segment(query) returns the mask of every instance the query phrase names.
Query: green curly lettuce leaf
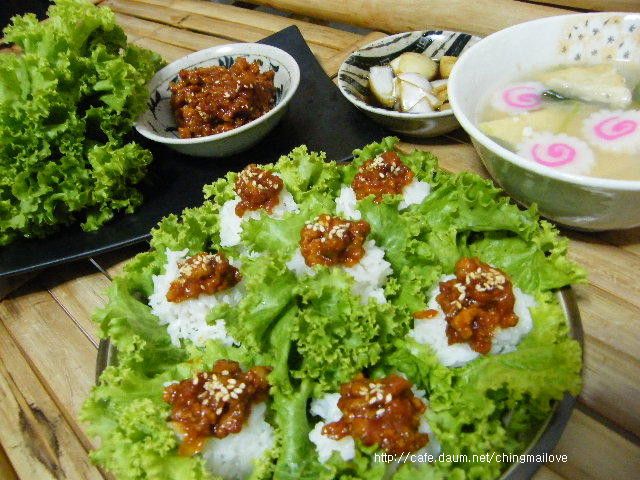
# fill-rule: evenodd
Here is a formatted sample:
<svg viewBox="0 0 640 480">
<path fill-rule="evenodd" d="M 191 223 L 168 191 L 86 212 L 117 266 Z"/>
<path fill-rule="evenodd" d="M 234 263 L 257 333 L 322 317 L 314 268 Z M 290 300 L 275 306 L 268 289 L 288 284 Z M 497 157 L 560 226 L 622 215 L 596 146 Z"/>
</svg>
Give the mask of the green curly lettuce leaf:
<svg viewBox="0 0 640 480">
<path fill-rule="evenodd" d="M 520 343 L 516 351 L 501 355 L 484 356 L 461 368 L 458 373 L 458 379 L 470 388 L 479 391 L 498 389 L 504 386 L 508 389 L 512 400 L 528 395 L 543 403 L 561 399 L 566 391 L 576 396 L 580 389 L 581 350 L 578 342 L 569 338 L 567 328 L 561 308 L 549 293 L 538 295 L 538 305 L 531 309 L 534 325 L 532 332 Z"/>
<path fill-rule="evenodd" d="M 276 462 L 273 476 L 273 480 L 316 480 L 324 469 L 317 459 L 313 445 L 308 438 L 308 434 L 311 428 L 307 413 L 307 406 L 314 385 L 308 380 L 304 380 L 300 385 L 296 392 L 280 395 L 274 399 L 273 408 L 275 412 L 276 422 L 283 433 L 279 447 L 280 455 Z"/>
<path fill-rule="evenodd" d="M 337 389 L 341 383 L 346 382 L 369 365 L 376 363 L 389 339 L 408 330 L 408 319 L 394 315 L 394 308 L 389 304 L 379 304 L 371 300 L 363 306 L 361 298 L 351 294 L 352 278 L 340 270 L 323 268 L 319 270 L 309 285 L 300 288 L 300 306 L 297 323 L 291 335 L 303 360 L 301 366 L 296 375 L 318 381 L 323 389 Z"/>
<path fill-rule="evenodd" d="M 241 339 L 242 345 L 253 353 L 256 363 L 271 366 L 273 370 L 269 378 L 270 384 L 285 391 L 291 391 L 291 382 L 289 368 L 289 357 L 291 349 L 291 335 L 296 319 L 296 307 L 295 290 L 297 282 L 293 273 L 286 268 L 282 258 L 264 256 L 244 260 L 242 271 L 245 281 L 246 295 L 236 307 L 223 306 L 213 309 L 207 318 L 211 321 L 224 317 L 230 335 L 237 339 Z"/>
<path fill-rule="evenodd" d="M 150 376 L 145 374 L 135 366 L 118 365 L 109 367 L 102 373 L 100 385 L 94 387 L 91 396 L 83 406 L 80 419 L 89 423 L 88 434 L 99 436 L 102 440 L 101 446 L 91 453 L 92 460 L 103 465 L 122 479 L 154 479 L 165 478 L 173 480 L 185 479 L 196 480 L 207 478 L 204 468 L 204 463 L 199 457 L 180 457 L 177 452 L 178 439 L 166 421 L 170 411 L 170 406 L 162 400 L 163 383 L 189 375 L 175 366 Z"/>
<path fill-rule="evenodd" d="M 277 170 L 285 184 L 297 203 L 320 200 L 328 196 L 334 197 L 340 183 L 340 175 L 336 167 L 336 161 L 326 162 L 324 153 L 309 152 L 305 146 L 300 146 L 287 155 L 280 158 L 277 164 Z"/>
<path fill-rule="evenodd" d="M 141 193 L 134 187 L 143 178 L 152 159 L 151 153 L 134 143 L 127 143 L 126 137 L 132 131 L 132 123 L 144 109 L 148 97 L 146 83 L 163 64 L 158 55 L 128 44 L 123 30 L 116 24 L 113 12 L 81 0 L 60 0 L 48 10 L 49 17 L 46 22 L 38 22 L 34 14 L 13 18 L 13 24 L 4 29 L 5 40 L 16 43 L 23 50 L 21 55 L 0 55 L 0 246 L 22 237 L 43 237 L 63 226 L 78 222 L 84 231 L 95 231 L 119 211 L 132 213 L 142 202 Z"/>
<path fill-rule="evenodd" d="M 218 247 L 220 242 L 219 233 L 219 213 L 220 205 L 210 201 L 205 201 L 201 207 L 189 209 L 185 209 L 180 217 L 172 214 L 164 218 L 152 231 L 151 247 L 162 252 L 166 249 L 179 250 L 186 248 L 193 252 L 206 251 Z"/>
<path fill-rule="evenodd" d="M 248 259 L 243 263 L 242 270 L 245 281 L 246 294 L 237 307 L 227 308 L 225 317 L 227 321 L 229 330 L 232 336 L 243 339 L 243 343 L 258 348 L 267 338 L 267 333 L 273 326 L 273 322 L 281 318 L 285 312 L 291 308 L 295 302 L 294 292 L 297 282 L 294 274 L 286 267 L 283 258 L 264 256 Z M 215 311 L 210 318 L 217 317 Z"/>
</svg>

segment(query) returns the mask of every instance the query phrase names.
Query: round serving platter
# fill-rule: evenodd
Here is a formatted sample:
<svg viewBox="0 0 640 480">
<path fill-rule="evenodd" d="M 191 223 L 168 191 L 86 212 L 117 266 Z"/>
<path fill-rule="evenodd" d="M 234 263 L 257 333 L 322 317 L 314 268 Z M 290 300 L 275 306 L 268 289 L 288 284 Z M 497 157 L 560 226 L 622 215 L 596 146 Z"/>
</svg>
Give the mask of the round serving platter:
<svg viewBox="0 0 640 480">
<path fill-rule="evenodd" d="M 542 456 L 546 453 L 551 453 L 557 444 L 567 424 L 573 410 L 576 398 L 566 392 L 564 398 L 555 404 L 555 408 L 527 447 L 519 455 Z M 565 287 L 556 291 L 556 295 L 570 327 L 570 335 L 583 346 L 583 331 L 579 312 L 573 291 L 570 287 Z M 106 367 L 117 364 L 117 350 L 108 339 L 100 339 L 96 364 L 96 383 L 100 382 L 99 377 Z M 526 480 L 531 478 L 543 462 L 529 462 L 523 463 L 517 462 L 512 464 L 497 480 Z"/>
</svg>

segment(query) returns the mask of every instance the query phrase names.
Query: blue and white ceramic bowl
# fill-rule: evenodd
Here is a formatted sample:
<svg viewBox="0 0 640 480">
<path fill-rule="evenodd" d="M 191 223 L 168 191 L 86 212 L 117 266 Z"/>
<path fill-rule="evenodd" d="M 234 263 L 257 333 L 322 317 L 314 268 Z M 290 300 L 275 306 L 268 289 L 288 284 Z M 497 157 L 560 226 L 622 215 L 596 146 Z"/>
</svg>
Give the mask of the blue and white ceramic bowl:
<svg viewBox="0 0 640 480">
<path fill-rule="evenodd" d="M 437 60 L 444 56 L 459 56 L 481 39 L 467 33 L 437 30 L 439 31 L 418 31 L 396 34 L 375 41 L 352 53 L 340 67 L 338 75 L 338 85 L 343 95 L 354 105 L 375 121 L 392 131 L 402 134 L 417 137 L 430 137 L 447 133 L 457 128 L 459 124 L 451 110 L 439 112 L 419 113 L 406 113 L 375 106 L 366 101 L 370 97 L 368 81 L 370 67 L 390 64 L 392 60 L 405 52 L 416 52 Z"/>
<path fill-rule="evenodd" d="M 195 52 L 175 61 L 157 72 L 148 84 L 150 95 L 147 110 L 140 116 L 135 125 L 138 132 L 149 139 L 166 144 L 178 152 L 198 157 L 222 157 L 238 153 L 251 147 L 272 130 L 282 117 L 299 84 L 300 72 L 297 63 L 287 52 L 272 46 L 254 43 L 238 43 L 218 46 Z M 261 65 L 261 71 L 275 70 L 274 83 L 276 90 L 276 99 L 274 108 L 262 116 L 240 127 L 226 132 L 204 137 L 185 139 L 179 137 L 176 124 L 170 104 L 171 93 L 168 83 L 177 81 L 179 72 L 184 69 L 193 69 L 201 67 L 220 66 L 230 67 L 238 57 L 245 57 L 249 63 L 257 60 Z"/>
</svg>

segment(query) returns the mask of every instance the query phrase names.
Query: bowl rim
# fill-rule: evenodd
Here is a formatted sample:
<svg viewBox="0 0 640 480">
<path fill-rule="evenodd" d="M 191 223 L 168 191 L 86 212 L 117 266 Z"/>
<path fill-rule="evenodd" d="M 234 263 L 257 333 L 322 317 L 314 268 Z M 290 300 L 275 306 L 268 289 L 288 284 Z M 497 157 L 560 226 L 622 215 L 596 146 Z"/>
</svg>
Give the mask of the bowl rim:
<svg viewBox="0 0 640 480">
<path fill-rule="evenodd" d="M 624 12 L 589 12 L 555 16 L 528 21 L 495 32 L 471 46 L 464 56 L 456 62 L 451 73 L 448 89 L 450 102 L 453 112 L 460 124 L 470 137 L 481 145 L 502 158 L 528 171 L 556 180 L 587 187 L 603 188 L 624 191 L 633 191 L 640 190 L 640 180 L 626 180 L 587 176 L 561 172 L 527 160 L 497 143 L 479 129 L 462 110 L 458 102 L 457 91 L 463 88 L 458 80 L 458 72 L 463 69 L 465 65 L 478 49 L 483 48 L 486 40 L 500 38 L 520 29 L 533 24 L 553 23 L 575 17 L 609 16 L 613 15 L 630 16 L 640 16 L 636 13 Z"/>
<path fill-rule="evenodd" d="M 356 98 L 343 87 L 344 82 L 340 78 L 346 67 L 348 60 L 355 55 L 377 43 L 386 39 L 391 39 L 403 35 L 415 33 L 435 32 L 465 34 L 469 35 L 474 39 L 481 41 L 482 37 L 464 31 L 441 29 L 443 30 L 433 29 L 427 30 L 416 30 L 398 33 L 379 38 L 359 48 L 351 53 L 342 63 L 338 71 L 338 87 L 345 98 L 358 108 L 374 113 L 394 118 L 413 119 L 428 119 L 432 118 L 445 117 L 453 115 L 453 110 L 449 109 L 444 111 L 420 113 L 399 112 L 379 107 L 372 106 Z"/>
<path fill-rule="evenodd" d="M 259 53 L 278 61 L 285 65 L 291 74 L 291 85 L 277 105 L 261 116 L 241 126 L 228 131 L 202 137 L 190 138 L 171 138 L 158 135 L 140 126 L 140 119 L 148 109 L 143 112 L 133 124 L 139 133 L 147 138 L 164 144 L 181 145 L 190 145 L 206 143 L 224 139 L 246 131 L 273 116 L 287 105 L 297 90 L 300 82 L 300 68 L 295 59 L 288 53 L 280 48 L 264 44 L 244 42 L 219 45 L 196 51 L 175 60 L 157 72 L 147 84 L 151 84 L 159 76 L 174 71 L 178 71 L 182 69 L 176 65 L 188 59 L 210 56 L 212 58 L 225 55 L 237 56 L 245 54 L 249 55 Z"/>
</svg>

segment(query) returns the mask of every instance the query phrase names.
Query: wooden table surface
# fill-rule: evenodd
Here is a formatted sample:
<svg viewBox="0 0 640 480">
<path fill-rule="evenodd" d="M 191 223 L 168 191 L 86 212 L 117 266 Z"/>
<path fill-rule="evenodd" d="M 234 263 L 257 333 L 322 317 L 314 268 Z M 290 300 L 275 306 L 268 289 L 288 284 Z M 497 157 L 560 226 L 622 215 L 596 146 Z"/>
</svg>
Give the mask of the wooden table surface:
<svg viewBox="0 0 640 480">
<path fill-rule="evenodd" d="M 11 281 L 15 289 L 0 304 L 0 479 L 97 479 L 110 477 L 90 463 L 87 454 L 94 444 L 75 417 L 94 382 L 95 362 L 98 344 L 97 326 L 91 321 L 91 312 L 105 303 L 104 289 L 132 256 L 148 247 L 144 244 L 86 260 L 49 269 Z M 589 270 L 589 283 L 575 287 L 585 332 L 584 385 L 578 404 L 555 452 L 568 455 L 568 462 L 544 465 L 535 476 L 536 480 L 587 479 L 640 479 L 640 229 L 592 234 L 568 232 L 571 258 Z M 360 35 L 305 21 L 302 16 L 288 18 L 238 7 L 191 0 L 106 0 L 100 4 L 112 7 L 132 43 L 157 51 L 169 62 L 194 50 L 232 41 L 255 41 L 294 23 L 298 26 L 328 74 L 335 78 L 338 67 L 348 52 L 385 34 L 378 32 Z M 296 11 L 306 15 L 392 31 L 438 25 L 431 12 L 416 8 L 410 18 L 399 18 L 384 12 L 418 6 L 416 0 L 339 1 L 335 0 L 262 0 L 254 2 Z M 456 0 L 419 0 L 441 13 L 441 25 L 486 34 L 512 23 L 563 12 L 556 8 L 507 0 L 475 0 L 467 5 L 494 7 L 493 14 L 479 17 L 455 11 Z M 428 140 L 419 145 L 402 144 L 402 149 L 421 148 L 439 155 L 442 167 L 453 171 L 468 170 L 487 176 L 465 133 L 459 131 L 449 136 Z M 591 8 L 640 9 L 636 0 L 574 0 L 545 2 Z M 360 9 L 368 14 L 349 17 Z M 365 4 L 374 10 L 362 9 Z"/>
</svg>

